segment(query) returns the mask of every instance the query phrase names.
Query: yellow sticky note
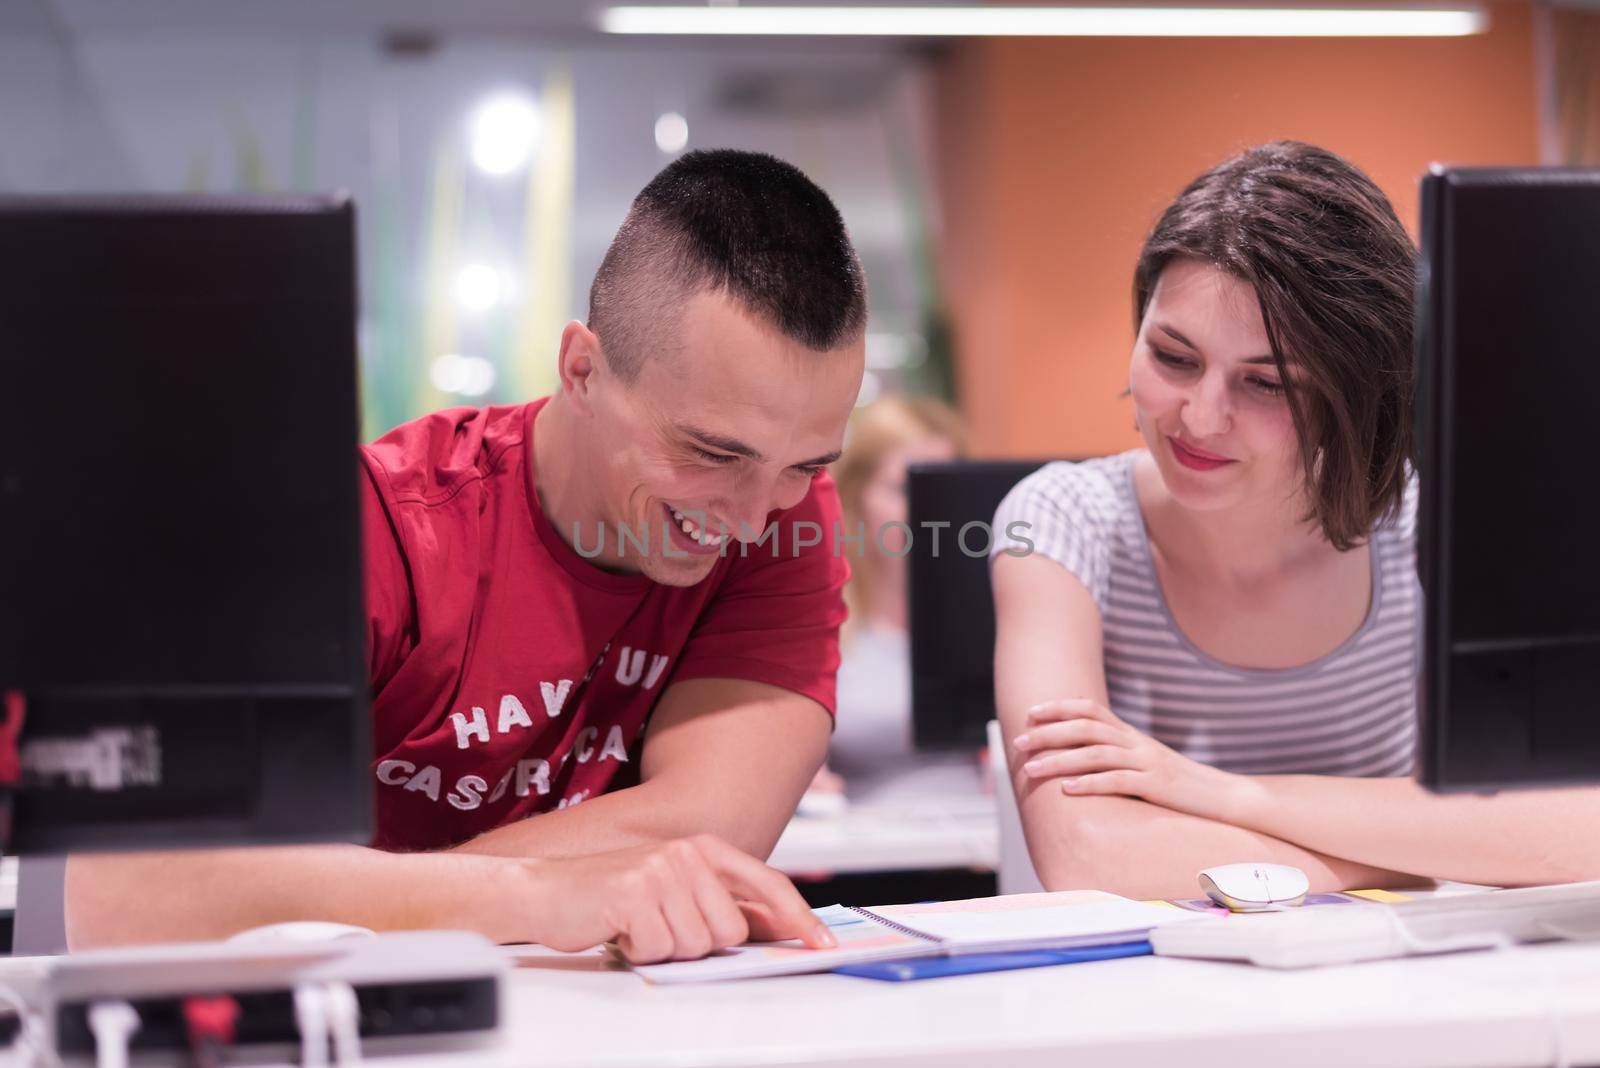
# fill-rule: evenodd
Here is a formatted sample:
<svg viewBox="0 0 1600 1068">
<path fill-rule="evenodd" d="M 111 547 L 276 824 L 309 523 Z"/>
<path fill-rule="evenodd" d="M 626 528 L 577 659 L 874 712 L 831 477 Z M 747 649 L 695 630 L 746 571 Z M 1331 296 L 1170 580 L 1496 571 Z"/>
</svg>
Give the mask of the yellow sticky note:
<svg viewBox="0 0 1600 1068">
<path fill-rule="evenodd" d="M 1391 903 L 1406 902 L 1413 899 L 1409 896 L 1382 889 L 1366 889 L 1345 891 L 1350 895 L 1382 903 Z"/>
</svg>

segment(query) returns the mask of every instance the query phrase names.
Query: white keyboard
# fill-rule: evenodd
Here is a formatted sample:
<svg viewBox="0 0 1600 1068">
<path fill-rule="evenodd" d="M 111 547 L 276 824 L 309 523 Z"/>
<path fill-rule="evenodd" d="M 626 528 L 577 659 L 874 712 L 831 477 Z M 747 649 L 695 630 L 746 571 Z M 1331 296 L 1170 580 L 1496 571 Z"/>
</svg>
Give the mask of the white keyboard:
<svg viewBox="0 0 1600 1068">
<path fill-rule="evenodd" d="M 1518 942 L 1600 938 L 1600 881 L 1595 882 L 1472 893 L 1391 904 L 1314 906 L 1271 913 L 1237 914 L 1154 929 L 1149 939 L 1158 955 L 1246 961 L 1267 967 L 1294 968 L 1471 949 L 1494 948 Z"/>
</svg>

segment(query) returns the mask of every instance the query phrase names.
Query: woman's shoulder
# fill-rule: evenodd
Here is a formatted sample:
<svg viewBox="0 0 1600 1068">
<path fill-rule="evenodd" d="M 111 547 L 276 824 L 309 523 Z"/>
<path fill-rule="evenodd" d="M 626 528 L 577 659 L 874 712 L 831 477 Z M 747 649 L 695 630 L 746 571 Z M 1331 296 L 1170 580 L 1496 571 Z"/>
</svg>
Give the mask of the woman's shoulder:
<svg viewBox="0 0 1600 1068">
<path fill-rule="evenodd" d="M 1419 477 L 1415 469 L 1407 467 L 1407 475 L 1400 501 L 1393 512 L 1379 520 L 1375 528 L 1375 534 L 1388 536 L 1406 543 L 1414 543 L 1417 534 L 1420 487 Z"/>
<path fill-rule="evenodd" d="M 1046 464 L 1017 483 L 1007 495 L 1001 509 L 1016 512 L 1039 511 L 1084 525 L 1114 524 L 1130 507 L 1136 507 L 1128 471 L 1138 451 L 1076 461 L 1057 461 Z"/>
<path fill-rule="evenodd" d="M 994 556 L 1004 551 L 1014 555 L 1028 555 L 1035 552 L 1063 566 L 1081 581 L 1104 609 L 1119 526 L 1138 506 L 1132 490 L 1131 467 L 1136 451 L 1082 461 L 1049 463 L 1020 481 L 1004 499 L 995 517 Z M 1016 552 L 1015 544 L 1026 544 L 1027 552 Z"/>
</svg>

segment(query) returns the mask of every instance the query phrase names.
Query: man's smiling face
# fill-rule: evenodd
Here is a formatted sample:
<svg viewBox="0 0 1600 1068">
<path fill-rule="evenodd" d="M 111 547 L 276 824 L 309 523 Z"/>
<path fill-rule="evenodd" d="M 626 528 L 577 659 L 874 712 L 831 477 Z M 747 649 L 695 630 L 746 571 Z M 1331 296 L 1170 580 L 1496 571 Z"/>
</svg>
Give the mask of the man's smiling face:
<svg viewBox="0 0 1600 1068">
<path fill-rule="evenodd" d="M 771 512 L 793 507 L 803 499 L 816 475 L 840 454 L 847 420 L 860 388 L 864 366 L 864 338 L 859 336 L 835 349 L 820 353 L 790 338 L 722 292 L 699 292 L 689 297 L 673 325 L 662 325 L 678 335 L 668 351 L 646 355 L 631 383 L 606 373 L 593 394 L 592 448 L 603 451 L 606 558 L 618 547 L 617 523 L 645 538 L 649 550 L 641 556 L 630 542 L 620 564 L 665 585 L 690 586 L 707 577 L 720 552 L 739 550 L 731 541 L 759 539 Z M 580 542 L 592 545 L 596 532 L 582 531 Z"/>
</svg>

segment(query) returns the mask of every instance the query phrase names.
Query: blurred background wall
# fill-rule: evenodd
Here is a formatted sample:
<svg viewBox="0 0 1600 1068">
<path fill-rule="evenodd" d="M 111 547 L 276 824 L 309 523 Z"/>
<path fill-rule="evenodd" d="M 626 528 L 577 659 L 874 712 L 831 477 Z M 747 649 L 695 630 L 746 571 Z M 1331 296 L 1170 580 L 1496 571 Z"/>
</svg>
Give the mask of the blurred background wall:
<svg viewBox="0 0 1600 1068">
<path fill-rule="evenodd" d="M 366 436 L 371 437 L 412 416 L 444 406 L 522 400 L 550 390 L 561 325 L 586 314 L 588 284 L 633 196 L 667 161 L 693 147 L 733 146 L 771 152 L 798 164 L 832 193 L 847 218 L 871 282 L 870 376 L 863 393 L 921 387 L 923 308 L 932 302 L 925 61 L 901 42 L 750 42 L 606 38 L 593 31 L 590 5 L 580 0 L 420 2 L 413 0 L 141 0 L 0 0 L 0 193 L 350 191 L 358 205 Z"/>
<path fill-rule="evenodd" d="M 1250 143 L 1286 136 L 1320 142 L 1369 170 L 1414 228 L 1416 178 L 1433 159 L 1459 163 L 1600 162 L 1600 6 L 1493 2 L 1488 33 L 1444 39 L 798 39 L 617 38 L 596 33 L 588 0 L 277 0 L 0 0 L 0 192 L 351 192 L 359 205 L 366 435 L 437 406 L 521 400 L 548 391 L 561 323 L 585 314 L 588 282 L 633 194 L 679 151 L 730 145 L 774 152 L 806 169 L 837 198 L 869 271 L 872 322 L 863 402 L 886 390 L 956 394 L 979 453 L 1039 456 L 1107 452 L 1136 442 L 1122 390 L 1131 338 L 1130 273 L 1141 239 L 1166 201 L 1203 168 Z"/>
<path fill-rule="evenodd" d="M 1541 110 L 1534 9 L 1523 3 L 1493 4 L 1488 33 L 1458 38 L 1391 39 L 1195 40 L 995 39 L 967 41 L 951 49 L 938 76 L 939 161 L 946 205 L 944 256 L 964 407 L 980 450 L 1021 456 L 1096 455 L 1138 445 L 1129 402 L 1121 399 L 1134 334 L 1131 305 L 1132 271 L 1141 243 L 1165 205 L 1197 174 L 1240 148 L 1279 137 L 1306 140 L 1334 150 L 1366 170 L 1390 196 L 1403 221 L 1415 232 L 1418 178 L 1433 160 L 1462 164 L 1539 163 Z"/>
</svg>

